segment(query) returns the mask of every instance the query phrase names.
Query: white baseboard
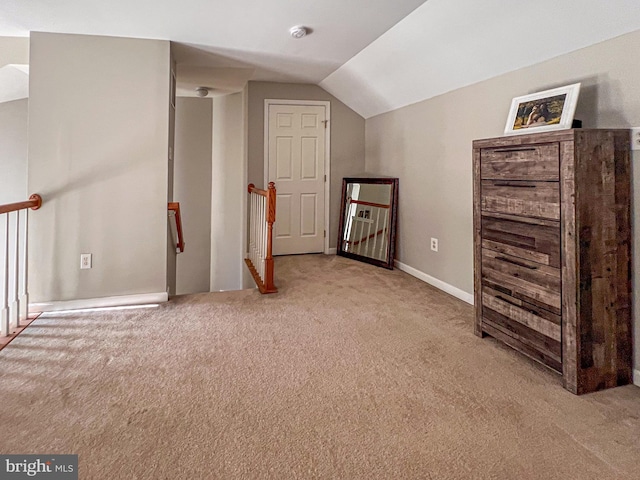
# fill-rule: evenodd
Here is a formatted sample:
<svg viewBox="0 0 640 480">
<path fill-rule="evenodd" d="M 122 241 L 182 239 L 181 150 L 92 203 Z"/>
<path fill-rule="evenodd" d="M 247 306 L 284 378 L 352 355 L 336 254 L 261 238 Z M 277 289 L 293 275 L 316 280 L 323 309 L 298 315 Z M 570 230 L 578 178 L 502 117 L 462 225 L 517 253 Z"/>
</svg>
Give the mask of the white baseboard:
<svg viewBox="0 0 640 480">
<path fill-rule="evenodd" d="M 63 301 L 58 301 L 38 303 L 31 303 L 29 306 L 29 312 L 44 312 L 68 310 L 114 307 L 160 303 L 168 301 L 168 296 L 167 292 L 160 292 L 158 293 L 139 294 L 86 299 Z"/>
<path fill-rule="evenodd" d="M 633 373 L 633 382 L 636 386 L 640 387 L 640 370 L 636 369 L 635 369 Z"/>
<path fill-rule="evenodd" d="M 335 248 L 329 248 L 326 254 L 331 255 L 333 255 L 337 254 L 337 248 L 333 247 Z"/>
<path fill-rule="evenodd" d="M 441 290 L 472 305 L 474 304 L 474 295 L 466 292 L 460 289 L 440 280 L 401 262 L 396 260 L 394 265 L 399 269 Z"/>
</svg>

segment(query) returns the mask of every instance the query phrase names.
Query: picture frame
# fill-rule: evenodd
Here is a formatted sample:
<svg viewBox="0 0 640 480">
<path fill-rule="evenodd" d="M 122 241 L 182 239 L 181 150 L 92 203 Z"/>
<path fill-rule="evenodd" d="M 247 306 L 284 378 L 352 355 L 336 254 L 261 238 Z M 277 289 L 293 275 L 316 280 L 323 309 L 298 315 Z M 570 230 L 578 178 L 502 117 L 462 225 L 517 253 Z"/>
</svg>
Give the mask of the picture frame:
<svg viewBox="0 0 640 480">
<path fill-rule="evenodd" d="M 369 219 L 370 217 L 370 210 L 360 210 L 357 216 L 360 218 Z"/>
<path fill-rule="evenodd" d="M 575 112 L 581 84 L 577 83 L 539 92 L 514 98 L 512 102 L 504 131 L 505 135 L 512 135 L 530 133 L 535 133 L 543 131 L 567 129 L 571 128 Z"/>
</svg>

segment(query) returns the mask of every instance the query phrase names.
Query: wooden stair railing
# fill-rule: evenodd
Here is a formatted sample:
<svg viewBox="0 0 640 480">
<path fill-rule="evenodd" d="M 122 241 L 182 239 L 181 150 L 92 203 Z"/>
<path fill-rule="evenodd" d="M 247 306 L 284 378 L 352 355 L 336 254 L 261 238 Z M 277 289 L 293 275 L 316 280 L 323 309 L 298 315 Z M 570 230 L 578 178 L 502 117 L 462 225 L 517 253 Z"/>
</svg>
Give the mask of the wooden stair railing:
<svg viewBox="0 0 640 480">
<path fill-rule="evenodd" d="M 177 253 L 183 253 L 185 247 L 182 223 L 181 219 L 180 206 L 179 202 L 168 202 L 168 210 L 174 213 L 175 225 L 170 225 L 176 229 L 176 238 L 177 236 L 176 249 Z"/>
<path fill-rule="evenodd" d="M 0 303 L 0 337 L 4 337 L 0 342 L 0 349 L 4 346 L 18 334 L 29 323 L 28 312 L 29 295 L 28 290 L 28 246 L 27 242 L 28 234 L 28 209 L 37 210 L 42 206 L 42 199 L 40 195 L 32 194 L 27 201 L 0 205 L 0 225 L 4 225 L 4 233 L 0 240 L 0 245 L 3 270 L 0 274 L 0 292 L 2 296 L 2 303 Z M 24 209 L 24 215 L 20 214 Z M 15 218 L 13 223 L 11 217 Z"/>
<path fill-rule="evenodd" d="M 249 184 L 248 191 L 250 196 L 249 209 L 249 248 L 248 257 L 245 261 L 259 290 L 263 294 L 274 293 L 278 291 L 274 283 L 274 262 L 272 254 L 272 244 L 273 226 L 276 214 L 276 191 L 274 182 L 269 182 L 267 191 L 256 188 L 254 184 Z"/>
<path fill-rule="evenodd" d="M 0 205 L 0 214 L 9 213 L 25 209 L 29 209 L 36 210 L 40 208 L 42 204 L 42 197 L 38 194 L 32 194 L 27 201 L 8 204 Z"/>
</svg>

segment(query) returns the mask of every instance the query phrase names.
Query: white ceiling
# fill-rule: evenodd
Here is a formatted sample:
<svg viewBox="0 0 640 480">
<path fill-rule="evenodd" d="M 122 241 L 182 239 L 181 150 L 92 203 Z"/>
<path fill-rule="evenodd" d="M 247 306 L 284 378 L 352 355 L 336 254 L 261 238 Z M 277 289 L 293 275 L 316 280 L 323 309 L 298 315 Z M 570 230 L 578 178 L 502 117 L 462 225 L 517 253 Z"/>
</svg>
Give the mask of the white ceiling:
<svg viewBox="0 0 640 480">
<path fill-rule="evenodd" d="M 172 40 L 192 46 L 188 62 L 209 67 L 242 67 L 255 69 L 253 80 L 257 80 L 319 83 L 323 79 L 425 1 L 422 0 L 137 0 L 0 0 L 0 36 L 28 36 L 30 31 L 102 35 Z M 305 25 L 313 30 L 312 34 L 299 40 L 292 39 L 288 30 L 295 25 Z"/>
<path fill-rule="evenodd" d="M 0 36 L 28 36 L 30 31 L 37 31 L 163 39 L 177 42 L 175 50 L 181 89 L 186 92 L 200 81 L 222 93 L 232 91 L 248 80 L 318 83 L 366 118 L 575 50 L 640 28 L 640 0 L 345 0 L 180 0 L 0 0 Z M 300 40 L 293 40 L 288 33 L 289 28 L 300 24 L 311 28 L 313 33 Z M 638 52 L 630 52 L 630 61 L 635 61 Z"/>
</svg>

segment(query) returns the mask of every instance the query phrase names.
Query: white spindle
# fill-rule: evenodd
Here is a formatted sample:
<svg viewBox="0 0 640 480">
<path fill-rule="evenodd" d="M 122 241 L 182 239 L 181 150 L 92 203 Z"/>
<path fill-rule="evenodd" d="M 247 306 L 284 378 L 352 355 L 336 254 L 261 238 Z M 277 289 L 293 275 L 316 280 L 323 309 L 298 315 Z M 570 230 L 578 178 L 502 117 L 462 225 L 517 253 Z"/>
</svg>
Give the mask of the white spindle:
<svg viewBox="0 0 640 480">
<path fill-rule="evenodd" d="M 369 220 L 368 225 L 366 238 L 365 245 L 365 253 L 368 257 L 369 254 L 369 250 L 371 233 L 372 222 L 373 222 L 372 218 L 370 218 L 366 220 Z M 373 212 L 373 209 L 371 209 L 370 212 Z"/>
<path fill-rule="evenodd" d="M 255 257 L 256 241 L 257 237 L 256 232 L 256 194 L 252 192 L 251 199 L 251 235 L 252 239 L 251 250 L 251 259 L 255 267 L 256 258 Z"/>
<path fill-rule="evenodd" d="M 24 212 L 23 233 L 23 248 L 22 271 L 22 281 L 20 303 L 20 320 L 26 320 L 28 317 L 28 305 L 29 301 L 28 282 L 28 215 L 29 210 L 27 208 Z"/>
<path fill-rule="evenodd" d="M 3 336 L 7 336 L 10 334 L 9 315 L 8 301 L 9 291 L 9 218 L 9 214 L 5 214 L 4 252 L 4 273 L 3 277 L 4 279 L 3 298 L 2 309 L 0 313 L 0 332 Z"/>
<path fill-rule="evenodd" d="M 250 248 L 250 258 L 253 264 L 254 258 L 255 234 L 255 230 L 254 226 L 255 222 L 255 204 L 254 206 L 255 198 L 255 194 L 251 192 L 250 202 L 251 200 L 250 213 L 250 237 L 251 241 Z"/>
<path fill-rule="evenodd" d="M 263 255 L 262 259 L 263 271 L 263 278 L 265 278 L 266 270 L 266 264 L 268 236 L 268 200 L 266 196 L 263 199 Z"/>
<path fill-rule="evenodd" d="M 380 245 L 380 249 L 378 257 L 381 259 L 386 259 L 387 255 L 386 254 L 387 237 L 388 223 L 388 218 L 389 210 L 385 208 L 385 212 L 383 224 L 384 225 L 382 235 L 382 240 Z"/>
<path fill-rule="evenodd" d="M 254 194 L 254 227 L 255 231 L 254 256 L 254 266 L 259 267 L 259 260 L 260 238 L 259 231 L 260 213 L 259 204 L 260 198 L 259 194 Z"/>
<path fill-rule="evenodd" d="M 372 256 L 377 258 L 376 255 L 376 250 L 378 235 L 379 227 L 380 213 L 381 209 L 377 207 L 376 211 L 376 215 L 375 230 L 374 228 L 375 235 L 373 240 L 372 251 L 371 249 L 372 255 Z"/>
<path fill-rule="evenodd" d="M 258 248 L 260 248 L 259 242 L 260 238 L 258 235 L 258 224 L 260 217 L 260 211 L 258 208 L 258 204 L 259 196 L 256 192 L 253 195 L 253 264 L 256 268 L 258 265 Z"/>
<path fill-rule="evenodd" d="M 257 238 L 257 206 L 256 208 L 257 197 L 255 193 L 252 193 L 252 220 L 251 218 L 252 226 L 252 234 L 253 240 L 252 245 L 251 258 L 254 268 L 256 265 L 256 260 Z"/>
<path fill-rule="evenodd" d="M 262 217 L 261 212 L 261 196 L 258 194 L 256 194 L 256 256 L 256 267 L 260 275 L 260 269 L 261 247 L 261 221 Z"/>
<path fill-rule="evenodd" d="M 258 194 L 254 194 L 254 227 L 255 231 L 254 236 L 255 234 L 254 251 L 254 260 L 256 265 L 258 265 L 259 253 L 260 244 L 259 243 L 260 239 L 259 234 L 259 224 L 260 218 L 259 203 L 260 197 Z"/>
<path fill-rule="evenodd" d="M 20 212 L 19 210 L 15 212 L 15 225 L 14 248 L 14 279 L 12 292 L 13 300 L 10 311 L 12 319 L 11 323 L 16 327 L 20 327 L 19 302 L 20 269 Z"/>
<path fill-rule="evenodd" d="M 364 228 L 365 222 L 363 221 L 364 217 L 360 217 L 361 221 L 359 222 L 360 226 L 360 232 L 357 238 L 358 244 L 357 253 L 361 255 L 361 248 L 363 244 L 363 240 L 362 242 L 364 232 Z"/>
<path fill-rule="evenodd" d="M 255 221 L 256 234 L 255 257 L 255 266 L 261 278 L 262 278 L 260 265 L 261 257 L 261 221 L 262 217 L 261 212 L 261 196 L 258 194 L 256 194 L 255 199 L 255 209 L 256 214 Z"/>
<path fill-rule="evenodd" d="M 353 236 L 352 243 L 352 253 L 357 253 L 356 251 L 358 247 L 358 239 L 360 223 L 356 212 L 356 216 L 354 216 Z"/>
<path fill-rule="evenodd" d="M 350 203 L 353 201 L 349 197 L 348 202 L 347 215 L 345 215 L 344 222 L 343 231 L 345 232 L 344 236 L 341 240 L 345 251 L 351 251 L 351 243 L 349 243 L 352 239 L 351 234 L 353 222 L 355 215 L 354 204 Z"/>
<path fill-rule="evenodd" d="M 264 281 L 264 277 L 266 250 L 266 197 L 262 196 L 260 198 L 260 225 L 261 229 L 260 234 L 260 276 Z"/>
</svg>

